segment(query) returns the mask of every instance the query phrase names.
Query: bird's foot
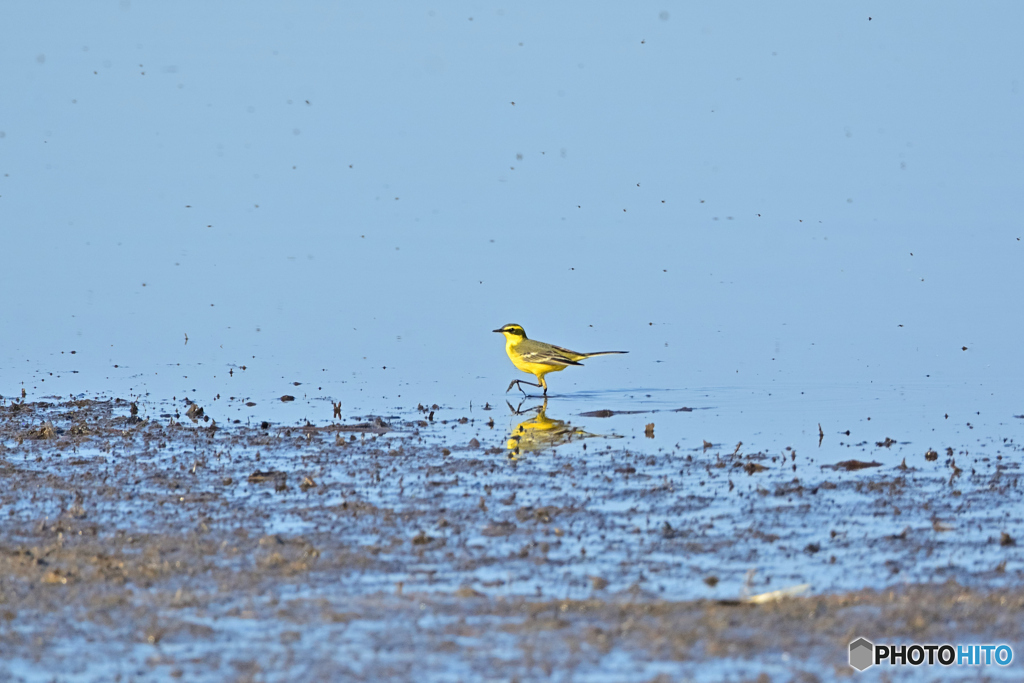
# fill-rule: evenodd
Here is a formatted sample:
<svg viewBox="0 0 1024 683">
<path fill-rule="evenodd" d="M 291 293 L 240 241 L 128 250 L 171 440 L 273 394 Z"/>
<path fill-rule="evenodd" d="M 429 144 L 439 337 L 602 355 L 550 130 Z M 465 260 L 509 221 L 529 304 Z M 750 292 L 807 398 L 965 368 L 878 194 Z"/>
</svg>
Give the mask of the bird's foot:
<svg viewBox="0 0 1024 683">
<path fill-rule="evenodd" d="M 540 387 L 540 385 L 517 379 L 511 382 L 506 390 L 506 393 L 511 390 L 514 385 L 526 396 L 526 392 L 522 389 L 521 384 L 526 384 L 531 386 Z"/>
</svg>

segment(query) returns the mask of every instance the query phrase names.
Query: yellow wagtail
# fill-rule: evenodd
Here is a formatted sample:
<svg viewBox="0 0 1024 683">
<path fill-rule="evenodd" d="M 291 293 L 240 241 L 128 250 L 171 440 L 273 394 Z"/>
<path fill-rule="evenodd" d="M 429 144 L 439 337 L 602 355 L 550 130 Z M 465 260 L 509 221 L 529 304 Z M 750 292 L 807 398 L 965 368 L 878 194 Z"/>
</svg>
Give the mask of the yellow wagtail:
<svg viewBox="0 0 1024 683">
<path fill-rule="evenodd" d="M 559 371 L 570 365 L 581 366 L 580 360 L 603 355 L 628 353 L 623 351 L 611 351 L 588 353 L 580 353 L 561 347 L 546 343 L 528 339 L 522 326 L 515 324 L 508 324 L 492 332 L 502 333 L 506 340 L 506 352 L 515 366 L 522 371 L 533 375 L 538 379 L 539 385 L 521 380 L 513 380 L 506 391 L 523 383 L 542 388 L 546 397 L 547 385 L 544 376 L 549 373 Z"/>
</svg>

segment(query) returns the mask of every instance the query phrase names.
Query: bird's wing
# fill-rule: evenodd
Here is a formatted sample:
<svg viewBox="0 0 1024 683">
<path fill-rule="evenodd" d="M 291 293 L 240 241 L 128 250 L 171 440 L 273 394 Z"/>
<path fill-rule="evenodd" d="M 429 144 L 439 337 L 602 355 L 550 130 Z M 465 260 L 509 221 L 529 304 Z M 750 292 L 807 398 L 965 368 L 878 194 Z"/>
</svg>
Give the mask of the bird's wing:
<svg viewBox="0 0 1024 683">
<path fill-rule="evenodd" d="M 566 355 L 568 350 L 548 344 L 531 340 L 525 340 L 516 348 L 524 362 L 555 366 L 582 365 L 574 360 L 570 355 Z"/>
<path fill-rule="evenodd" d="M 571 360 L 576 361 L 587 358 L 590 354 L 576 352 L 566 348 L 554 345 L 548 345 L 560 355 Z"/>
</svg>

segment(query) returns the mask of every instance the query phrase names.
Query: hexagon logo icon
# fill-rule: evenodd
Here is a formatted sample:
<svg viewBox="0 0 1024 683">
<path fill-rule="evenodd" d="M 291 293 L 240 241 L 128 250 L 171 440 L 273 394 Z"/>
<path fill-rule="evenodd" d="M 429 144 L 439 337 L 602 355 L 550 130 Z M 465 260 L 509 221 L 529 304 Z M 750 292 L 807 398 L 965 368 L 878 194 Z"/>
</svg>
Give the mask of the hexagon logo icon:
<svg viewBox="0 0 1024 683">
<path fill-rule="evenodd" d="M 849 665 L 859 671 L 863 671 L 873 665 L 874 653 L 874 644 L 862 637 L 850 643 L 849 648 Z"/>
</svg>

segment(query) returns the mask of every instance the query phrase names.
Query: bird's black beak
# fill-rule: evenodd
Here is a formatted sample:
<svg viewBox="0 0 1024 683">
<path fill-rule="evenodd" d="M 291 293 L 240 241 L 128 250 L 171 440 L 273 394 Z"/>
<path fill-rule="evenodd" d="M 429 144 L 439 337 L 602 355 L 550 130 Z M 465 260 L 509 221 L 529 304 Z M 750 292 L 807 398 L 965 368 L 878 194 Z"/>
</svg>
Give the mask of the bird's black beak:
<svg viewBox="0 0 1024 683">
<path fill-rule="evenodd" d="M 494 329 L 496 330 L 492 330 L 492 332 L 499 333 L 501 333 L 505 330 L 501 329 Z"/>
</svg>

